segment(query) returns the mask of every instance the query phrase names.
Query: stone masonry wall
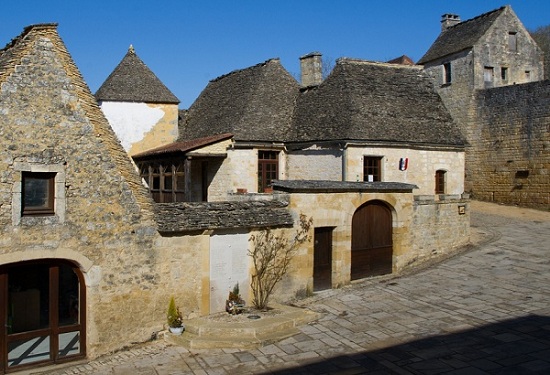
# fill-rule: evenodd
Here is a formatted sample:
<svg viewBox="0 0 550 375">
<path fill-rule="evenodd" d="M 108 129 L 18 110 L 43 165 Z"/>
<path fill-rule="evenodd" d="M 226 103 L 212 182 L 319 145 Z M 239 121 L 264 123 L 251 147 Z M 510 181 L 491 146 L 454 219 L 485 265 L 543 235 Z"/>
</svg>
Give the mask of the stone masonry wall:
<svg viewBox="0 0 550 375">
<path fill-rule="evenodd" d="M 382 164 L 382 181 L 391 182 L 398 182 L 414 184 L 418 186 L 413 193 L 424 195 L 435 194 L 435 171 L 440 170 L 446 171 L 445 194 L 462 194 L 464 190 L 464 152 L 460 150 L 421 150 L 410 148 L 358 147 L 348 147 L 346 154 L 346 175 L 347 181 L 363 181 L 363 157 L 368 156 L 378 156 L 383 157 Z M 401 158 L 408 158 L 408 167 L 405 171 L 399 170 L 399 162 Z"/>
<path fill-rule="evenodd" d="M 472 168 L 478 172 L 472 177 L 474 198 L 483 200 L 509 204 L 513 204 L 542 209 L 550 210 L 550 80 L 525 84 L 480 91 L 478 95 L 478 113 L 479 119 L 477 127 L 480 136 L 472 146 Z"/>
<path fill-rule="evenodd" d="M 399 259 L 398 269 L 404 269 L 411 264 L 420 263 L 443 254 L 447 254 L 460 247 L 468 244 L 470 240 L 470 217 L 469 200 L 458 196 L 445 196 L 443 200 L 434 201 L 432 196 L 415 196 L 412 218 L 410 228 L 410 251 Z"/>
<path fill-rule="evenodd" d="M 35 259 L 65 259 L 80 268 L 86 283 L 86 298 L 87 354 L 92 357 L 150 338 L 152 332 L 162 329 L 169 295 L 181 293 L 177 281 L 168 282 L 172 276 L 170 269 L 163 269 L 163 261 L 154 245 L 159 236 L 153 219 L 152 202 L 137 173 L 102 113 L 52 25 L 34 28 L 14 47 L 9 50 L 12 69 L 3 69 L 0 73 L 0 129 L 2 146 L 0 150 L 0 265 Z M 24 217 L 18 222 L 14 210 L 21 196 L 21 173 L 23 168 L 52 168 L 65 183 L 55 188 L 63 190 L 65 201 L 55 216 L 39 217 Z"/>
</svg>

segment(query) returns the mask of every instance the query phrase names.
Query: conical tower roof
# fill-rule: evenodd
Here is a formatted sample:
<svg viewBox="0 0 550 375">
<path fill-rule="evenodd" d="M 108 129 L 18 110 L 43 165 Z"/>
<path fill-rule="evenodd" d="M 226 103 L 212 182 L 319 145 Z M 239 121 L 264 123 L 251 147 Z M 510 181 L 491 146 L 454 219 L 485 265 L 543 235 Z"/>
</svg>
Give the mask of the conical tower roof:
<svg viewBox="0 0 550 375">
<path fill-rule="evenodd" d="M 98 101 L 123 101 L 134 102 L 157 103 L 171 103 L 178 104 L 179 100 L 159 79 L 136 54 L 131 44 L 127 53 L 118 65 L 94 95 Z"/>
</svg>

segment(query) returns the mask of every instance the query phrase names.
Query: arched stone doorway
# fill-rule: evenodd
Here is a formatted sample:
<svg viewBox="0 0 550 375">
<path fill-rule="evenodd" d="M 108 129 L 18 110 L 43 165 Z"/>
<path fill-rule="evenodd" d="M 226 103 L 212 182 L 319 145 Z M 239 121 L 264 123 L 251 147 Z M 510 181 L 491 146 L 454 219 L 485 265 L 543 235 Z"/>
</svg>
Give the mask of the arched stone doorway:
<svg viewBox="0 0 550 375">
<path fill-rule="evenodd" d="M 357 209 L 353 216 L 352 221 L 351 272 L 351 280 L 391 273 L 392 269 L 393 246 L 392 245 L 392 213 L 390 208 L 384 202 L 375 200 L 367 202 Z"/>
<path fill-rule="evenodd" d="M 0 334 L 0 372 L 7 372 L 40 365 L 64 362 L 85 357 L 85 287 L 84 278 L 78 267 L 69 262 L 55 259 L 46 259 L 22 262 L 0 266 L 0 319 L 3 328 Z"/>
</svg>

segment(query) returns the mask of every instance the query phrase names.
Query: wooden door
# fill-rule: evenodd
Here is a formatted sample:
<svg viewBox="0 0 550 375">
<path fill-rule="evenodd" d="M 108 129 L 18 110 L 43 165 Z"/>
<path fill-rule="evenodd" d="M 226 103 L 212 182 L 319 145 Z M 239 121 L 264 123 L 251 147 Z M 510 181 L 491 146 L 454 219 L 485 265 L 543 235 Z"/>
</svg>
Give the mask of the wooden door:
<svg viewBox="0 0 550 375">
<path fill-rule="evenodd" d="M 0 296 L 1 308 L 0 317 L 3 328 L 0 332 L 0 368 L 4 373 L 27 368 L 85 358 L 85 288 L 83 275 L 72 264 L 54 260 L 24 262 L 0 267 Z"/>
<path fill-rule="evenodd" d="M 387 274 L 392 272 L 392 216 L 391 211 L 383 202 L 377 201 L 373 201 L 361 206 L 355 213 L 352 220 L 351 272 L 351 279 L 354 280 L 372 276 Z"/>
<path fill-rule="evenodd" d="M 332 288 L 332 281 L 331 277 L 332 273 L 332 234 L 333 228 L 329 227 L 322 227 L 314 229 L 314 262 L 313 287 L 314 291 L 324 290 Z"/>
</svg>

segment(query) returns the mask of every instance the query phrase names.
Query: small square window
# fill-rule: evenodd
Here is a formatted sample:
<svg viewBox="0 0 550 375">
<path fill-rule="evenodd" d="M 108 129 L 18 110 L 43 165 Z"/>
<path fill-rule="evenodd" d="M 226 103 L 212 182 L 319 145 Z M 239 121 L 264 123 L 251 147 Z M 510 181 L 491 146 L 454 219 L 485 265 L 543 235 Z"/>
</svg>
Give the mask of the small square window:
<svg viewBox="0 0 550 375">
<path fill-rule="evenodd" d="M 363 181 L 370 182 L 382 181 L 382 157 L 373 157 L 365 156 L 363 162 Z"/>
<path fill-rule="evenodd" d="M 21 214 L 23 216 L 46 216 L 55 214 L 54 203 L 55 191 L 55 177 L 56 173 L 46 172 L 22 172 L 22 191 Z"/>
</svg>

